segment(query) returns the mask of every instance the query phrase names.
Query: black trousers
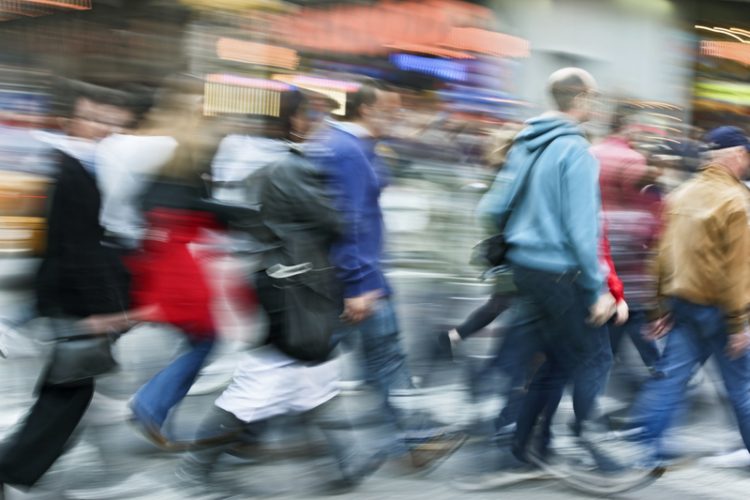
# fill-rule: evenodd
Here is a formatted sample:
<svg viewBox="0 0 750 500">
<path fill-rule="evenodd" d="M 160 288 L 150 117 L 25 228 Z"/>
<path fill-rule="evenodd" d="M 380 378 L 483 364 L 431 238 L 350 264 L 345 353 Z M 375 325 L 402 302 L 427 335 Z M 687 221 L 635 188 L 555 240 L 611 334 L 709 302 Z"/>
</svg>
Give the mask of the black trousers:
<svg viewBox="0 0 750 500">
<path fill-rule="evenodd" d="M 94 378 L 70 384 L 60 385 L 41 384 L 37 400 L 22 424 L 3 444 L 0 453 L 0 482 L 19 486 L 32 487 L 65 451 L 69 440 L 82 418 L 92 399 L 94 392 Z"/>
</svg>

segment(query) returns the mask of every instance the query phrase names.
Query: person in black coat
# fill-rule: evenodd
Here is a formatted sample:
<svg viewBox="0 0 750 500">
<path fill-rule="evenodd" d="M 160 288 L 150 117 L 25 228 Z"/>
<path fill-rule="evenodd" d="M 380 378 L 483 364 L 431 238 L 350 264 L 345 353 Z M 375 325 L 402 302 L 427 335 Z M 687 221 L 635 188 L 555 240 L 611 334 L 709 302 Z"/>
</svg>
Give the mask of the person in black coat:
<svg viewBox="0 0 750 500">
<path fill-rule="evenodd" d="M 134 116 L 106 99 L 112 95 L 87 93 L 79 94 L 73 101 L 70 117 L 63 122 L 67 137 L 57 138 L 59 153 L 55 182 L 49 207 L 47 244 L 37 276 L 35 291 L 39 316 L 81 319 L 81 327 L 92 333 L 103 333 L 98 322 L 90 319 L 94 315 L 119 313 L 127 309 L 128 274 L 114 250 L 102 245 L 103 230 L 99 223 L 100 195 L 96 181 L 93 160 L 96 141 L 128 123 Z M 69 440 L 84 414 L 93 396 L 94 378 L 65 384 L 51 384 L 44 369 L 38 388 L 38 398 L 27 417 L 4 444 L 0 458 L 0 499 L 4 483 L 25 487 L 33 486 L 65 450 Z"/>
</svg>

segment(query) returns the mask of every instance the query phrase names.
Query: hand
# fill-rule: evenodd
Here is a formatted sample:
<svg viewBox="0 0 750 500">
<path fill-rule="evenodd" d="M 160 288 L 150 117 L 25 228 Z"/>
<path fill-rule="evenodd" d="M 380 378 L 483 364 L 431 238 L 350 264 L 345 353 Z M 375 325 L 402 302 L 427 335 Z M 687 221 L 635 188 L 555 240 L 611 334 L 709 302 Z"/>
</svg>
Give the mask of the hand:
<svg viewBox="0 0 750 500">
<path fill-rule="evenodd" d="M 616 304 L 615 321 L 615 325 L 620 326 L 624 324 L 628 321 L 629 315 L 629 308 L 625 300 L 621 300 Z"/>
<path fill-rule="evenodd" d="M 601 326 L 607 322 L 616 313 L 616 305 L 615 300 L 611 293 L 607 292 L 599 296 L 598 300 L 589 308 L 590 315 L 587 321 L 591 325 L 597 327 Z"/>
<path fill-rule="evenodd" d="M 730 359 L 737 359 L 744 355 L 750 347 L 750 331 L 747 329 L 741 333 L 728 335 L 729 337 L 726 352 Z"/>
<path fill-rule="evenodd" d="M 670 315 L 667 315 L 651 323 L 649 326 L 648 333 L 644 336 L 648 340 L 657 340 L 665 336 L 672 329 L 673 325 L 672 319 Z"/>
<path fill-rule="evenodd" d="M 127 314 L 123 313 L 92 315 L 80 321 L 81 328 L 91 334 L 99 334 L 120 333 L 129 329 L 133 326 Z"/>
<path fill-rule="evenodd" d="M 349 323 L 357 323 L 362 321 L 372 314 L 376 301 L 382 296 L 382 292 L 379 290 L 368 292 L 358 297 L 348 298 L 344 300 L 344 311 L 341 317 L 343 320 Z"/>
</svg>

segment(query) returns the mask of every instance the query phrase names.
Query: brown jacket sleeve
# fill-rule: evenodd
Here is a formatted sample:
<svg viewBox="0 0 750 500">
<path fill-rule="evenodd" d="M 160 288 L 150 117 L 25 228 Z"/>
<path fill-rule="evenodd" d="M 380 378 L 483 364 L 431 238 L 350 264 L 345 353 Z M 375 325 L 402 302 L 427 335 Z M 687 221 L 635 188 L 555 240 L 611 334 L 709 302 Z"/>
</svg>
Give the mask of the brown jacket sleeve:
<svg viewBox="0 0 750 500">
<path fill-rule="evenodd" d="M 720 283 L 725 285 L 720 292 L 719 300 L 722 308 L 726 313 L 729 333 L 741 333 L 745 328 L 747 321 L 748 291 L 750 287 L 750 227 L 746 210 L 743 202 L 739 201 L 729 206 L 725 224 L 722 232 L 723 236 L 724 263 L 723 276 L 716 276 Z"/>
</svg>

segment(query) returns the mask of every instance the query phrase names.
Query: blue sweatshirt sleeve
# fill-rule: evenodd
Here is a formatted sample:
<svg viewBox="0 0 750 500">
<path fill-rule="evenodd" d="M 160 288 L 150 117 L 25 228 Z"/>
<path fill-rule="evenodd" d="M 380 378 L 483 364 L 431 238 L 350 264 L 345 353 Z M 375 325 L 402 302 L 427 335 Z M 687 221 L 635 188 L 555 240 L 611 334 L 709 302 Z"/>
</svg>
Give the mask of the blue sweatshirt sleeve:
<svg viewBox="0 0 750 500">
<path fill-rule="evenodd" d="M 338 274 L 344 285 L 344 297 L 349 298 L 356 297 L 368 292 L 382 288 L 377 267 L 377 263 L 363 247 L 365 238 L 363 233 L 364 215 L 366 204 L 367 160 L 360 152 L 349 151 L 343 154 L 339 153 L 333 157 L 328 169 L 328 175 L 335 207 L 344 221 L 344 230 L 342 236 L 333 246 L 331 252 L 331 262 L 337 268 Z"/>
<path fill-rule="evenodd" d="M 581 271 L 580 283 L 587 293 L 587 305 L 592 305 L 597 299 L 603 287 L 603 278 L 600 270 L 598 250 L 599 246 L 600 216 L 599 168 L 597 160 L 585 148 L 582 152 L 575 154 L 568 160 L 562 176 L 563 226 Z"/>
<path fill-rule="evenodd" d="M 484 195 L 477 206 L 476 213 L 477 220 L 482 228 L 489 233 L 495 233 L 500 229 L 499 225 L 501 218 L 507 211 L 513 178 L 508 172 L 501 170 L 497 175 L 491 187 Z"/>
</svg>

